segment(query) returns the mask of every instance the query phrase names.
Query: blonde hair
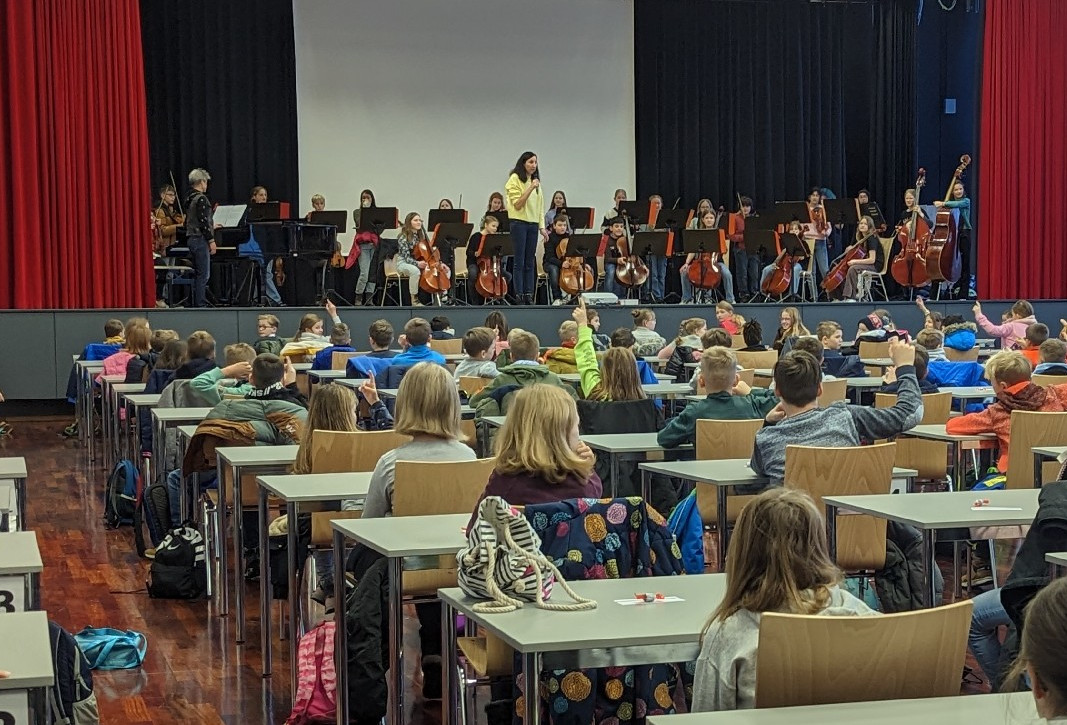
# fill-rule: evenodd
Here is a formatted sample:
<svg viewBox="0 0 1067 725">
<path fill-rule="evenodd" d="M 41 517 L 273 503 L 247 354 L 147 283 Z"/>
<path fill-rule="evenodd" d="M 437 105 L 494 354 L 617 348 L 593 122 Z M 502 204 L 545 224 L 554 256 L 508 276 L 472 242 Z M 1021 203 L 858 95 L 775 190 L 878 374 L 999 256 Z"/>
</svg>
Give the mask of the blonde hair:
<svg viewBox="0 0 1067 725">
<path fill-rule="evenodd" d="M 320 194 L 316 194 L 311 197 L 311 203 L 314 204 L 317 202 L 325 203 L 325 197 Z"/>
<path fill-rule="evenodd" d="M 704 350 L 700 360 L 700 370 L 704 385 L 708 392 L 716 392 L 727 391 L 734 387 L 737 375 L 737 359 L 733 350 L 722 347 L 714 346 Z"/>
<path fill-rule="evenodd" d="M 716 310 L 727 312 L 734 323 L 740 327 L 744 325 L 746 321 L 744 317 L 736 312 L 732 304 L 725 300 L 721 300 L 716 305 Z"/>
<path fill-rule="evenodd" d="M 522 360 L 529 360 L 534 361 L 538 359 L 540 343 L 536 335 L 520 328 L 514 328 L 508 334 L 507 339 L 511 354 L 511 361 Z"/>
<path fill-rule="evenodd" d="M 176 330 L 168 329 L 159 329 L 152 332 L 150 344 L 152 351 L 159 353 L 168 341 L 181 339 Z"/>
<path fill-rule="evenodd" d="M 261 314 L 257 316 L 257 322 L 265 322 L 267 325 L 276 329 L 280 326 L 280 322 L 276 315 L 270 314 Z"/>
<path fill-rule="evenodd" d="M 576 321 L 572 320 L 565 320 L 560 326 L 558 330 L 558 334 L 561 342 L 577 339 L 578 329 Z"/>
<path fill-rule="evenodd" d="M 780 346 L 783 341 L 786 337 L 795 337 L 806 336 L 811 334 L 804 325 L 801 318 L 799 309 L 795 307 L 787 307 L 783 309 L 782 313 L 789 316 L 792 324 L 788 332 L 780 326 L 774 341 L 776 347 Z"/>
<path fill-rule="evenodd" d="M 810 495 L 800 490 L 776 487 L 759 494 L 743 508 L 737 521 L 726 559 L 727 586 L 723 599 L 709 618 L 702 632 L 702 638 L 716 621 L 722 622 L 742 609 L 757 613 L 769 611 L 799 614 L 815 614 L 825 608 L 830 598 L 829 589 L 842 580 L 842 573 L 829 557 L 824 521 Z"/>
<path fill-rule="evenodd" d="M 396 413 L 394 429 L 399 433 L 414 436 L 422 435 L 445 439 L 461 441 L 467 439 L 461 430 L 461 405 L 456 384 L 446 367 L 432 363 L 424 362 L 415 365 L 408 370 L 401 381 L 396 398 L 395 409 Z"/>
<path fill-rule="evenodd" d="M 610 401 L 623 401 L 642 400 L 647 397 L 642 387 L 636 364 L 636 359 L 630 348 L 614 347 L 606 351 L 601 362 L 601 382 L 591 390 L 588 397 L 593 400 Z"/>
<path fill-rule="evenodd" d="M 357 400 L 353 390 L 344 385 L 324 385 L 318 389 L 310 404 L 299 448 L 292 469 L 293 474 L 306 474 L 312 472 L 311 450 L 314 432 L 318 430 L 327 431 L 352 432 L 358 430 L 355 412 Z"/>
<path fill-rule="evenodd" d="M 505 474 L 531 474 L 541 478 L 550 484 L 559 484 L 572 475 L 586 480 L 593 471 L 593 462 L 582 458 L 570 447 L 569 434 L 578 423 L 578 415 L 575 402 L 566 392 L 554 385 L 536 384 L 520 389 L 513 398 L 504 424 L 495 440 L 496 471 Z"/>
<path fill-rule="evenodd" d="M 695 335 L 699 330 L 707 328 L 707 324 L 706 319 L 695 317 L 685 319 L 680 323 L 678 335 L 675 340 L 675 345 L 681 345 L 685 337 L 691 335 Z"/>
<path fill-rule="evenodd" d="M 984 368 L 986 377 L 991 383 L 998 382 L 1011 385 L 1030 380 L 1032 369 L 1029 361 L 1021 352 L 1013 350 L 1002 350 L 989 358 Z"/>
<path fill-rule="evenodd" d="M 125 350 L 134 355 L 140 355 L 147 354 L 151 349 L 151 331 L 148 326 L 148 322 L 142 318 L 134 318 L 142 321 L 144 324 L 132 324 L 133 320 L 125 326 Z"/>
<path fill-rule="evenodd" d="M 634 326 L 646 326 L 647 323 L 656 319 L 655 313 L 651 310 L 647 308 L 638 308 L 631 311 L 634 322 Z"/>
<path fill-rule="evenodd" d="M 251 363 L 257 357 L 257 353 L 251 346 L 246 343 L 239 342 L 228 345 L 224 348 L 224 359 L 226 365 L 230 365 L 240 362 L 246 362 Z"/>
<path fill-rule="evenodd" d="M 301 335 L 305 332 L 310 332 L 316 324 L 322 321 L 322 318 L 318 315 L 314 313 L 308 313 L 303 315 L 300 321 L 297 333 L 293 337 L 294 342 L 299 341 Z"/>
</svg>

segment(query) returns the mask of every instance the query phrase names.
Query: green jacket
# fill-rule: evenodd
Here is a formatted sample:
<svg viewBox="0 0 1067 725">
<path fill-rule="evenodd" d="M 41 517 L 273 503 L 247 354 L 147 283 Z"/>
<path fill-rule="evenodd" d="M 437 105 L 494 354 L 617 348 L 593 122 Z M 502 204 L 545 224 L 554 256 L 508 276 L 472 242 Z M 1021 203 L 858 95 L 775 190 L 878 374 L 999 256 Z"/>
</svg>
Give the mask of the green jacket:
<svg viewBox="0 0 1067 725">
<path fill-rule="evenodd" d="M 578 341 L 574 349 L 575 361 L 580 375 L 583 397 L 590 398 L 593 390 L 600 385 L 602 379 L 594 345 L 592 328 L 587 326 L 580 326 L 578 332 Z"/>
<path fill-rule="evenodd" d="M 219 383 L 223 378 L 221 369 L 217 367 L 206 371 L 191 380 L 189 384 L 199 394 L 212 406 L 217 405 L 222 401 L 222 393 L 219 388 Z M 254 388 L 251 384 L 246 381 L 226 388 L 225 392 L 229 394 L 244 396 Z"/>
<path fill-rule="evenodd" d="M 710 393 L 703 401 L 691 402 L 658 433 L 657 440 L 658 444 L 667 448 L 695 442 L 697 420 L 703 419 L 724 420 L 748 420 L 762 418 L 777 405 L 778 399 L 771 390 L 760 388 L 753 388 L 748 396 L 736 396 L 726 392 Z"/>
<path fill-rule="evenodd" d="M 543 365 L 513 364 L 501 369 L 500 374 L 485 388 L 470 399 L 470 404 L 475 410 L 476 420 L 488 416 L 497 416 L 504 415 L 507 409 L 506 398 L 517 389 L 540 383 L 555 385 L 567 391 L 572 397 L 577 398 L 576 392 L 572 386 L 565 383 L 555 374 L 551 372 Z"/>
<path fill-rule="evenodd" d="M 223 420 L 233 422 L 249 422 L 255 432 L 256 443 L 270 445 L 299 444 L 301 436 L 301 427 L 307 419 L 307 409 L 287 400 L 253 399 L 246 398 L 224 400 L 212 408 L 204 420 Z M 272 423 L 267 417 L 271 415 L 278 424 Z"/>
<path fill-rule="evenodd" d="M 544 363 L 549 370 L 557 374 L 572 373 L 578 373 L 578 368 L 576 362 L 576 353 L 574 348 L 559 347 L 549 350 L 544 357 Z"/>
</svg>

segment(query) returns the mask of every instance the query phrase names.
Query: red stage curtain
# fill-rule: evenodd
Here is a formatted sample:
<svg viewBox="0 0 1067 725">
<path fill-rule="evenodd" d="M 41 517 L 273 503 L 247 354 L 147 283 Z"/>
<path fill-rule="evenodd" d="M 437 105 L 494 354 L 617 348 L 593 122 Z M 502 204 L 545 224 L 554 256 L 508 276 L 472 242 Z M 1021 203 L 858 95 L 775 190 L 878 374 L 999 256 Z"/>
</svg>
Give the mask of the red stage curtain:
<svg viewBox="0 0 1067 725">
<path fill-rule="evenodd" d="M 985 16 L 980 154 L 977 160 L 980 165 L 982 182 L 979 195 L 980 295 L 984 298 L 1062 298 L 1067 296 L 1067 92 L 1067 48 L 1062 37 L 1063 14 L 1067 6 L 1062 0 L 989 0 Z"/>
<path fill-rule="evenodd" d="M 138 0 L 0 0 L 0 171 L 0 308 L 22 309 L 128 307 L 151 306 L 154 296 L 148 217 L 152 195 L 149 186 L 147 128 Z"/>
</svg>

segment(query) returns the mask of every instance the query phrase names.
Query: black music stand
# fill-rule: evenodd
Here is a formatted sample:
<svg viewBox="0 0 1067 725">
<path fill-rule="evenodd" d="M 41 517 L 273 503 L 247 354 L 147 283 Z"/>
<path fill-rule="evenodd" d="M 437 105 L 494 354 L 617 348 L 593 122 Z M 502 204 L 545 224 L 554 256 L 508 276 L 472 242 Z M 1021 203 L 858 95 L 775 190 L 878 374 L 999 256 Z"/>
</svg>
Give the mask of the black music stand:
<svg viewBox="0 0 1067 725">
<path fill-rule="evenodd" d="M 669 238 L 669 233 L 665 231 L 652 231 L 650 232 L 638 232 L 633 235 L 631 246 L 631 253 L 646 258 L 650 255 L 666 257 Z"/>
<path fill-rule="evenodd" d="M 782 249 L 786 251 L 791 257 L 798 257 L 807 258 L 811 253 L 807 244 L 802 238 L 794 234 L 788 232 L 784 232 L 779 235 L 779 243 Z"/>
<path fill-rule="evenodd" d="M 469 239 L 473 231 L 473 224 L 467 223 L 440 223 L 434 226 L 432 232 L 434 244 L 448 250 L 451 254 L 457 246 Z"/>
<path fill-rule="evenodd" d="M 598 233 L 572 233 L 569 237 L 566 256 L 582 257 L 585 263 L 588 264 L 596 271 L 596 265 L 595 261 L 603 235 Z"/>
<path fill-rule="evenodd" d="M 774 214 L 771 212 L 763 214 L 754 214 L 745 218 L 745 233 L 750 229 L 768 231 L 773 231 L 777 225 Z"/>
<path fill-rule="evenodd" d="M 651 214 L 651 202 L 647 201 L 625 201 L 618 204 L 618 214 L 628 221 L 631 229 L 648 224 Z"/>
<path fill-rule="evenodd" d="M 343 210 L 337 211 L 326 210 L 322 211 L 312 211 L 308 216 L 308 223 L 335 226 L 337 233 L 345 233 L 347 229 L 347 219 L 348 213 Z"/>
<path fill-rule="evenodd" d="M 663 208 L 659 210 L 655 224 L 655 229 L 669 229 L 675 231 L 683 228 L 686 224 L 689 218 L 690 210 L 686 209 L 669 209 Z"/>
<path fill-rule="evenodd" d="M 559 213 L 563 213 L 567 215 L 572 229 L 576 230 L 581 229 L 596 229 L 594 208 L 590 207 L 564 207 Z"/>
<path fill-rule="evenodd" d="M 887 223 L 877 203 L 871 202 L 864 205 L 857 205 L 859 210 L 859 215 L 863 215 L 870 216 L 873 220 L 875 224 L 875 229 L 887 228 Z"/>
<path fill-rule="evenodd" d="M 246 215 L 246 222 L 250 224 L 255 222 L 272 221 L 280 221 L 282 217 L 281 214 L 281 202 L 273 201 L 269 201 L 264 203 L 249 203 Z"/>
<path fill-rule="evenodd" d="M 811 212 L 806 202 L 802 201 L 784 201 L 775 203 L 774 216 L 777 223 L 788 225 L 791 221 L 798 221 L 804 224 L 811 223 Z"/>
<path fill-rule="evenodd" d="M 463 224 L 468 221 L 468 214 L 466 210 L 462 209 L 436 209 L 428 211 L 426 229 L 431 234 L 438 224 L 445 224 L 454 223 Z"/>
<path fill-rule="evenodd" d="M 709 230 L 705 229 L 698 230 L 686 229 L 681 232 L 681 248 L 678 253 L 690 254 L 711 253 L 720 253 L 720 230 L 716 229 Z"/>
<path fill-rule="evenodd" d="M 776 245 L 776 233 L 771 229 L 767 229 L 751 226 L 747 222 L 743 234 L 744 245 L 746 252 L 750 255 L 757 254 L 763 264 L 768 258 L 772 260 L 777 256 Z M 770 218 L 766 216 L 762 219 Z"/>
<path fill-rule="evenodd" d="M 383 230 L 398 228 L 398 209 L 394 207 L 368 207 L 361 209 L 360 220 L 357 231 L 364 232 L 372 232 L 380 236 Z"/>
<path fill-rule="evenodd" d="M 855 198 L 831 199 L 827 198 L 823 203 L 826 214 L 826 220 L 830 223 L 835 225 L 852 224 L 858 223 L 859 219 L 857 212 L 857 204 Z"/>
<path fill-rule="evenodd" d="M 509 232 L 510 226 L 510 220 L 505 210 L 488 212 L 484 215 L 487 217 L 492 217 L 498 219 L 498 233 L 502 234 Z"/>
</svg>

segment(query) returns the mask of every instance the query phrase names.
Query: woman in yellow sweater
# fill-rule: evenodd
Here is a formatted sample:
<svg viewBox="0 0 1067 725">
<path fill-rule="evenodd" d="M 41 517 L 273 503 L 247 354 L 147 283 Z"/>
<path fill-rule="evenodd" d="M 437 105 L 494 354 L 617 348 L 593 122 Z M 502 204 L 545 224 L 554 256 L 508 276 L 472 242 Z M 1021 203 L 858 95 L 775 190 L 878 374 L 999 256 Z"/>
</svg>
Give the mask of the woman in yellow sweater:
<svg viewBox="0 0 1067 725">
<path fill-rule="evenodd" d="M 540 184 L 537 155 L 527 150 L 519 158 L 505 185 L 506 210 L 509 218 L 509 227 L 515 249 L 513 275 L 515 296 L 524 304 L 532 304 L 536 281 L 535 256 L 539 234 L 544 231 L 544 199 Z"/>
</svg>

